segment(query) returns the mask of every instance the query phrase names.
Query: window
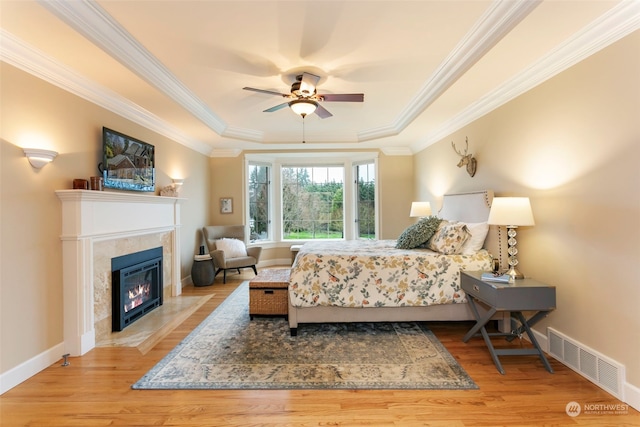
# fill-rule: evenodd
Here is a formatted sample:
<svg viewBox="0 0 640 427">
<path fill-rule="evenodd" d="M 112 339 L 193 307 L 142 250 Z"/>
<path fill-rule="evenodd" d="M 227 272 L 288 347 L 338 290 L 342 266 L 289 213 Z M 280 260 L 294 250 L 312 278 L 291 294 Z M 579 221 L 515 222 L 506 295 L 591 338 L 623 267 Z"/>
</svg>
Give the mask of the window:
<svg viewBox="0 0 640 427">
<path fill-rule="evenodd" d="M 275 156 L 265 153 L 245 153 L 246 187 L 246 214 L 251 234 L 250 241 L 271 241 L 275 243 L 321 239 L 377 239 L 378 222 L 377 213 L 377 153 L 355 152 L 336 152 L 310 155 L 306 153 L 280 153 Z"/>
<path fill-rule="evenodd" d="M 375 227 L 376 223 L 375 196 L 376 192 L 375 183 L 375 164 L 372 162 L 364 164 L 355 165 L 356 217 L 357 238 L 366 239 L 376 239 Z"/>
<path fill-rule="evenodd" d="M 344 166 L 323 166 L 301 167 L 283 166 L 281 175 L 282 199 L 282 227 L 284 240 L 332 239 L 344 237 L 344 198 Z"/>
<path fill-rule="evenodd" d="M 253 163 L 249 163 L 248 168 L 248 186 L 250 238 L 251 241 L 262 240 L 270 240 L 271 233 L 270 230 L 270 176 L 270 166 Z"/>
</svg>

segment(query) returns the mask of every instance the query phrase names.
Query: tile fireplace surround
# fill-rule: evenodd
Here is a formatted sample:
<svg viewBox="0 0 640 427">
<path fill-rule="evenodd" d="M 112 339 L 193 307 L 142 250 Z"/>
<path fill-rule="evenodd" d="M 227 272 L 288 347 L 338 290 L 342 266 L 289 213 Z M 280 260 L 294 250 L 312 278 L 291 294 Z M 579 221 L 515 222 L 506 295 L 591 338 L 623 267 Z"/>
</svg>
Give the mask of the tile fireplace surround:
<svg viewBox="0 0 640 427">
<path fill-rule="evenodd" d="M 158 246 L 163 246 L 163 276 L 165 297 L 169 293 L 173 296 L 181 295 L 180 266 L 180 199 L 139 193 L 126 193 L 84 190 L 60 190 L 55 192 L 62 203 L 63 292 L 64 309 L 64 341 L 65 351 L 73 356 L 81 356 L 96 346 L 96 334 L 111 333 L 102 326 L 110 323 L 111 291 L 111 258 Z M 109 308 L 109 314 L 104 309 L 106 304 Z"/>
</svg>

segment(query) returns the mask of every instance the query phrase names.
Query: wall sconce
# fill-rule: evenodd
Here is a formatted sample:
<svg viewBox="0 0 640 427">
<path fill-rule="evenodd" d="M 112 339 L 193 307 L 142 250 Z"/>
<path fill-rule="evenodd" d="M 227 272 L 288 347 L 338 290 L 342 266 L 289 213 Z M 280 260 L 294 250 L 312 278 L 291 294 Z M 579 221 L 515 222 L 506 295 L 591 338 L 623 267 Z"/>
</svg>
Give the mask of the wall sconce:
<svg viewBox="0 0 640 427">
<path fill-rule="evenodd" d="M 30 163 L 34 168 L 39 169 L 45 165 L 53 161 L 53 159 L 59 154 L 55 151 L 42 149 L 28 148 L 23 148 L 24 154 L 28 159 Z"/>
<path fill-rule="evenodd" d="M 183 184 L 184 179 L 174 178 L 176 179 L 172 179 L 173 184 L 173 188 L 174 188 L 176 192 L 179 192 Z"/>
<path fill-rule="evenodd" d="M 412 202 L 411 210 L 410 213 L 410 217 L 425 217 L 431 215 L 432 211 L 431 212 L 431 207 L 429 202 Z"/>
<path fill-rule="evenodd" d="M 488 224 L 499 225 L 503 225 L 507 227 L 508 233 L 508 261 L 510 268 L 506 274 L 510 275 L 515 279 L 521 279 L 525 277 L 515 268 L 518 263 L 517 256 L 518 251 L 516 247 L 516 230 L 518 226 L 531 226 L 535 225 L 530 203 L 529 197 L 494 197 L 492 201 L 492 205 L 489 213 Z"/>
</svg>

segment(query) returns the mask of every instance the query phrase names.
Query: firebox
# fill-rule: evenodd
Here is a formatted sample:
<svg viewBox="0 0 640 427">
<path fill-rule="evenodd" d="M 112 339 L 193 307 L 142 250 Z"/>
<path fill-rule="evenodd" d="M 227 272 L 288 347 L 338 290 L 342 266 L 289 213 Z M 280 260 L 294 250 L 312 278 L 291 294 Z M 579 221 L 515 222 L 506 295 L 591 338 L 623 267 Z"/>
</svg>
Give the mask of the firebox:
<svg viewBox="0 0 640 427">
<path fill-rule="evenodd" d="M 113 309 L 112 318 L 112 331 L 120 331 L 156 308 L 163 304 L 163 283 L 162 279 L 163 273 L 162 264 L 163 248 L 159 247 L 118 257 L 111 259 L 112 279 L 112 305 Z"/>
</svg>

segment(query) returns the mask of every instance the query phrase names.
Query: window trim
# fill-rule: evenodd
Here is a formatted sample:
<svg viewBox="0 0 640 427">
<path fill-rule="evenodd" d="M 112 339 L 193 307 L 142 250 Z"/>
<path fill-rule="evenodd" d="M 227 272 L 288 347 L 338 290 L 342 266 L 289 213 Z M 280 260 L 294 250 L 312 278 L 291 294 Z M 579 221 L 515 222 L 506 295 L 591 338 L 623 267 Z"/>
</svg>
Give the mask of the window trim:
<svg viewBox="0 0 640 427">
<path fill-rule="evenodd" d="M 374 206 L 375 218 L 374 227 L 375 239 L 378 239 L 380 234 L 379 231 L 379 178 L 378 158 L 377 156 L 373 159 L 363 160 L 352 163 L 352 173 L 353 177 L 352 181 L 353 185 L 353 194 L 354 200 L 351 206 L 353 213 L 353 221 L 354 225 L 353 230 L 353 239 L 360 240 L 365 240 L 360 238 L 358 230 L 359 226 L 354 223 L 357 217 L 357 211 L 358 207 L 355 198 L 358 186 L 356 169 L 358 166 L 367 165 L 373 162 L 375 171 L 374 178 L 375 185 L 374 190 Z"/>
<path fill-rule="evenodd" d="M 273 231 L 273 202 L 273 187 L 274 183 L 273 178 L 273 165 L 268 162 L 245 160 L 244 165 L 245 163 L 243 182 L 243 191 L 246 209 L 245 208 L 246 214 L 245 223 L 250 225 L 250 195 L 248 190 L 249 176 L 249 170 L 251 165 L 258 166 L 268 167 L 269 172 L 268 181 L 268 194 L 269 200 L 267 216 L 268 216 L 267 234 L 269 238 L 264 240 L 259 240 L 255 242 L 250 242 L 248 243 L 267 242 L 274 241 L 273 236 L 274 236 Z"/>
<path fill-rule="evenodd" d="M 261 240 L 254 243 L 259 245 L 270 244 L 280 245 L 286 242 L 286 245 L 304 243 L 306 240 L 282 240 L 282 207 L 281 174 L 283 166 L 292 167 L 317 166 L 340 166 L 344 168 L 344 240 L 353 240 L 358 238 L 358 231 L 356 225 L 355 185 L 349 185 L 355 183 L 355 166 L 374 162 L 375 170 L 375 227 L 376 239 L 379 235 L 379 183 L 378 152 L 335 152 L 331 153 L 305 152 L 291 153 L 245 153 L 244 158 L 245 172 L 243 176 L 243 188 L 245 204 L 248 207 L 249 197 L 247 189 L 249 164 L 259 164 L 270 167 L 271 183 L 269 191 L 270 203 L 269 211 L 271 240 Z M 249 224 L 249 208 L 245 212 L 245 223 Z"/>
</svg>

